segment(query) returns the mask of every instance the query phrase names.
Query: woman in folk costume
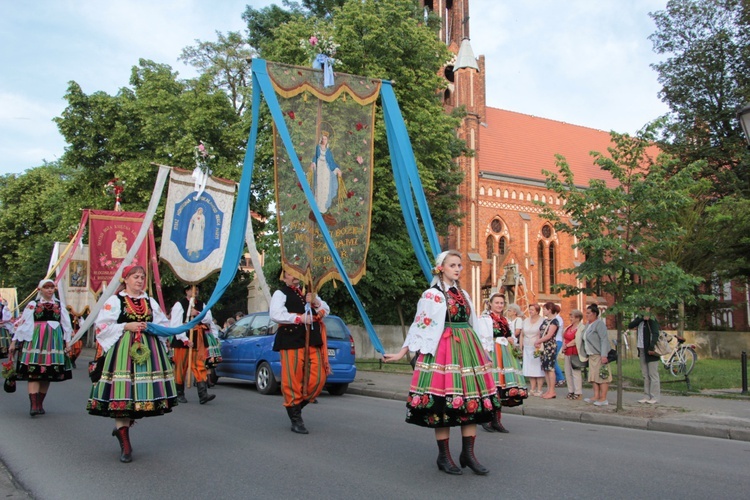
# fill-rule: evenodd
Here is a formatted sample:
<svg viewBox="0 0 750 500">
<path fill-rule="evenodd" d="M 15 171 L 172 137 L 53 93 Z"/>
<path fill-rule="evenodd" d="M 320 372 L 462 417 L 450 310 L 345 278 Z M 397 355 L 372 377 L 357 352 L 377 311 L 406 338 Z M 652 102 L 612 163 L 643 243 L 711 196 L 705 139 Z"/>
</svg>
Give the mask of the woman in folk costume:
<svg viewBox="0 0 750 500">
<path fill-rule="evenodd" d="M 72 330 L 70 318 L 64 304 L 55 297 L 56 286 L 53 280 L 44 279 L 39 282 L 36 301 L 30 301 L 24 310 L 22 317 L 16 325 L 15 332 L 10 347 L 11 358 L 17 349 L 21 350 L 17 371 L 17 380 L 27 380 L 30 403 L 30 416 L 45 414 L 43 403 L 51 383 L 72 379 L 72 365 L 67 353 L 67 344 L 71 338 Z"/>
<path fill-rule="evenodd" d="M 505 297 L 500 293 L 495 293 L 489 298 L 485 312 L 479 321 L 486 321 L 493 332 L 494 347 L 490 354 L 494 368 L 493 373 L 502 405 L 510 407 L 521 405 L 528 395 L 523 377 L 514 353 L 514 346 L 516 341 L 509 323 L 503 314 L 505 309 Z M 503 433 L 508 432 L 501 422 L 501 411 L 499 408 L 492 423 L 481 424 L 487 432 L 497 431 Z"/>
<path fill-rule="evenodd" d="M 501 406 L 492 372 L 492 363 L 487 353 L 492 347 L 492 333 L 484 327 L 478 334 L 471 325 L 480 327 L 469 297 L 460 287 L 458 280 L 462 269 L 461 253 L 451 250 L 438 254 L 431 288 L 423 292 L 417 307 L 417 313 L 403 346 L 397 354 L 384 354 L 384 362 L 399 361 L 408 351 L 419 352 L 407 402 L 407 422 L 420 426 L 434 428 L 439 452 L 437 463 L 439 469 L 449 474 L 461 474 L 462 470 L 453 462 L 449 447 L 450 427 L 461 426 L 462 450 L 459 460 L 461 467 L 469 467 L 475 474 L 484 475 L 490 471 L 478 462 L 474 454 L 476 425 L 492 421 L 495 413 Z"/>
<path fill-rule="evenodd" d="M 12 315 L 6 301 L 0 296 L 0 359 L 7 358 L 14 330 L 12 322 Z"/>
<path fill-rule="evenodd" d="M 112 433 L 119 441 L 121 451 L 120 462 L 132 461 L 132 449 L 129 437 L 129 429 L 137 419 L 170 413 L 176 404 L 177 393 L 172 366 L 167 354 L 166 340 L 146 332 L 147 321 L 167 327 L 170 323 L 156 301 L 144 293 L 146 277 L 144 267 L 132 265 L 124 268 L 122 282 L 117 292 L 106 301 L 96 320 L 96 339 L 102 350 L 101 378 L 93 384 L 87 406 L 89 414 L 115 418 L 115 428 Z"/>
<path fill-rule="evenodd" d="M 211 321 L 210 330 L 207 334 L 206 337 L 207 344 L 206 367 L 209 372 L 215 368 L 215 366 L 221 363 L 223 359 L 221 353 L 221 347 L 219 339 L 220 331 L 215 321 Z M 210 374 L 207 381 L 209 387 L 213 387 L 212 379 Z"/>
</svg>

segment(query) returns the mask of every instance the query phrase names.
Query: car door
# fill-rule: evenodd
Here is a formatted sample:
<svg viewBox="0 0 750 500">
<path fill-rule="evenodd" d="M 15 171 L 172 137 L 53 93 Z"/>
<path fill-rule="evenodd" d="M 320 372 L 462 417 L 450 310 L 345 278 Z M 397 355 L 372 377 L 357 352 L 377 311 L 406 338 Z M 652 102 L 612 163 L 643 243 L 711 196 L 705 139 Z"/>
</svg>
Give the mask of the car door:
<svg viewBox="0 0 750 500">
<path fill-rule="evenodd" d="M 246 316 L 230 327 L 221 339 L 221 349 L 223 362 L 218 365 L 217 373 L 221 373 L 225 376 L 231 376 L 232 373 L 236 373 L 240 367 L 239 362 L 241 357 L 240 353 L 247 338 L 251 330 L 252 316 Z"/>
<path fill-rule="evenodd" d="M 253 379 L 255 378 L 255 371 L 259 359 L 268 348 L 268 337 L 267 333 L 270 320 L 268 313 L 258 313 L 252 315 L 252 319 L 246 336 L 239 347 L 238 352 L 237 368 L 239 372 Z"/>
</svg>

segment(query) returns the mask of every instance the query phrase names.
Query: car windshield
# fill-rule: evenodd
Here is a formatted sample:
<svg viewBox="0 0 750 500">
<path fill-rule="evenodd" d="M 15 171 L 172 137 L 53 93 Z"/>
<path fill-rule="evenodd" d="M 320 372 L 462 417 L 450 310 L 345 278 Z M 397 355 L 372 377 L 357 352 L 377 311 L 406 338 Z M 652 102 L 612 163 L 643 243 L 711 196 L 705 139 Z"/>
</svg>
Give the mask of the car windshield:
<svg viewBox="0 0 750 500">
<path fill-rule="evenodd" d="M 327 338 L 331 339 L 342 340 L 349 340 L 349 333 L 344 323 L 340 318 L 336 317 L 331 317 L 329 316 L 324 318 L 324 320 L 326 327 L 326 334 Z"/>
</svg>

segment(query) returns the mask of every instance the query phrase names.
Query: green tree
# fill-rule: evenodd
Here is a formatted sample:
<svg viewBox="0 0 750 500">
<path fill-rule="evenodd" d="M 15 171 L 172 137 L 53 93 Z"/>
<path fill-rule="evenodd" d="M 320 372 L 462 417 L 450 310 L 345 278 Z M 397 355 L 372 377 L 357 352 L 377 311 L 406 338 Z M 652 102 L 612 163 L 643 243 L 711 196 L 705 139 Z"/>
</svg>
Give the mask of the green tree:
<svg viewBox="0 0 750 500">
<path fill-rule="evenodd" d="M 748 279 L 746 257 L 750 252 L 750 241 L 741 236 L 750 233 L 750 219 L 735 216 L 740 212 L 731 212 L 745 206 L 750 195 L 750 153 L 735 115 L 737 110 L 750 101 L 750 11 L 745 0 L 669 0 L 665 9 L 651 14 L 657 29 L 650 37 L 656 53 L 665 56 L 664 60 L 652 66 L 658 73 L 662 88 L 660 95 L 671 111 L 663 121 L 663 140 L 659 147 L 680 159 L 675 168 L 701 161 L 700 177 L 711 182 L 712 187 L 695 198 L 697 202 L 692 213 L 685 214 L 687 235 L 673 251 L 681 255 L 675 261 L 688 272 L 710 278 L 711 282 L 731 280 L 744 285 Z M 717 305 L 716 299 L 706 296 L 688 310 L 688 317 L 703 318 Z"/>
<path fill-rule="evenodd" d="M 651 66 L 658 72 L 662 89 L 659 96 L 670 106 L 662 149 L 680 157 L 685 164 L 705 159 L 702 176 L 713 180 L 716 193 L 720 195 L 737 192 L 750 196 L 750 158 L 735 112 L 750 100 L 750 13 L 747 2 L 742 0 L 670 0 L 665 9 L 651 14 L 657 29 L 650 37 L 656 53 L 666 56 L 664 60 Z"/>
<path fill-rule="evenodd" d="M 0 274 L 5 285 L 18 288 L 19 298 L 23 298 L 34 290 L 39 280 L 45 277 L 52 249 L 55 241 L 67 241 L 75 233 L 81 213 L 68 202 L 74 195 L 75 188 L 68 180 L 74 172 L 57 162 L 30 169 L 19 175 L 11 174 L 0 177 L 0 208 L 4 216 L 0 219 Z"/>
<path fill-rule="evenodd" d="M 180 57 L 183 61 L 196 67 L 201 73 L 201 78 L 208 78 L 214 88 L 222 89 L 226 92 L 237 115 L 241 116 L 245 109 L 250 87 L 250 66 L 248 60 L 255 56 L 255 51 L 249 47 L 239 32 L 230 32 L 225 35 L 217 31 L 217 42 L 204 42 L 198 41 L 198 45 L 184 48 Z"/>
<path fill-rule="evenodd" d="M 625 318 L 648 306 L 662 308 L 693 298 L 692 290 L 701 280 L 687 273 L 675 263 L 662 259 L 675 239 L 683 236 L 685 231 L 676 215 L 691 205 L 690 188 L 698 169 L 697 164 L 675 170 L 674 160 L 662 154 L 654 162 L 648 155 L 651 139 L 647 131 L 636 137 L 612 133 L 612 145 L 607 154 L 592 152 L 596 165 L 611 175 L 611 183 L 592 179 L 586 189 L 577 187 L 571 170 L 563 156 L 557 156 L 558 174 L 544 170 L 547 187 L 565 201 L 561 208 L 545 206 L 543 216 L 553 222 L 556 230 L 573 236 L 576 242 L 573 246 L 582 252 L 586 259 L 578 266 L 560 271 L 575 275 L 578 285 L 559 284 L 558 288 L 568 295 L 601 293 L 612 298 L 613 305 L 607 309 L 606 314 L 615 316 L 619 351 L 622 344 Z M 622 410 L 622 369 L 618 363 L 617 409 Z"/>
</svg>

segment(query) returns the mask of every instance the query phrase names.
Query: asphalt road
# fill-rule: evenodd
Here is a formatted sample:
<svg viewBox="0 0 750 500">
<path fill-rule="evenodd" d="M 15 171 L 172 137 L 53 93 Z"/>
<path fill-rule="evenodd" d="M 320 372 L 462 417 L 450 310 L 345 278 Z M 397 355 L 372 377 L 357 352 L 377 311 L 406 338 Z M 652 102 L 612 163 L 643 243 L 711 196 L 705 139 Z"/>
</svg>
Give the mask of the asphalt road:
<svg viewBox="0 0 750 500">
<path fill-rule="evenodd" d="M 223 379 L 213 390 L 218 399 L 200 406 L 194 389 L 188 394 L 189 404 L 181 405 L 170 415 L 140 420 L 132 430 L 133 463 L 120 464 L 117 440 L 111 436 L 112 420 L 90 416 L 84 411 L 89 385 L 80 367 L 72 381 L 53 385 L 45 402 L 46 416 L 29 418 L 25 383 L 15 394 L 0 394 L 0 457 L 18 482 L 37 499 L 137 498 L 141 499 L 254 498 L 437 498 L 442 497 L 549 498 L 666 499 L 745 498 L 749 489 L 750 443 L 566 422 L 509 414 L 503 418 L 511 434 L 489 434 L 480 429 L 476 447 L 477 458 L 493 472 L 487 477 L 474 476 L 467 468 L 459 478 L 439 472 L 435 465 L 437 450 L 432 431 L 403 423 L 404 403 L 355 395 L 321 396 L 319 404 L 307 406 L 304 417 L 311 434 L 305 436 L 292 433 L 279 396 L 261 396 L 249 384 Z M 460 451 L 459 432 L 452 430 L 451 445 L 456 462 Z"/>
</svg>

